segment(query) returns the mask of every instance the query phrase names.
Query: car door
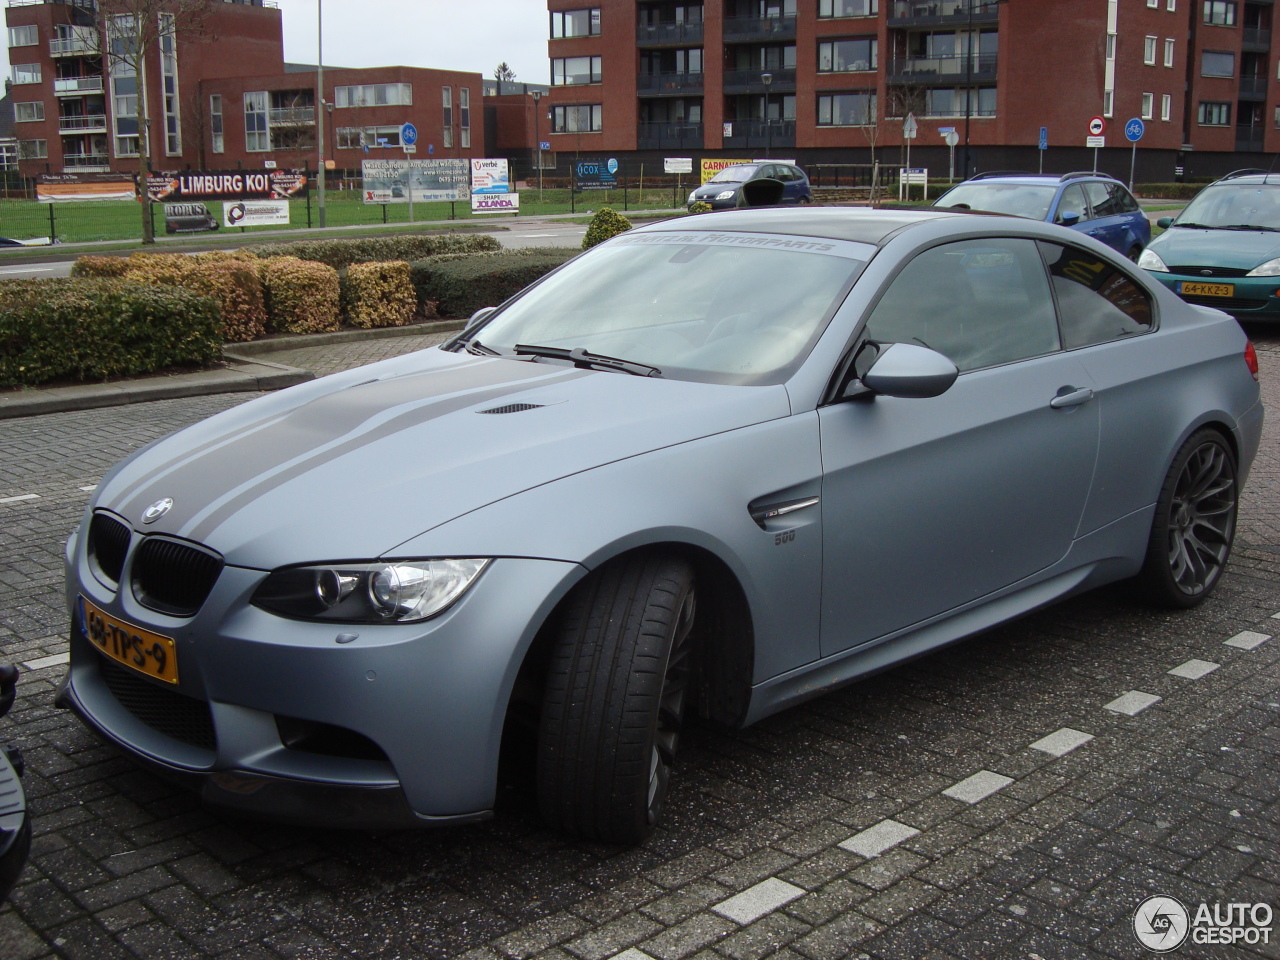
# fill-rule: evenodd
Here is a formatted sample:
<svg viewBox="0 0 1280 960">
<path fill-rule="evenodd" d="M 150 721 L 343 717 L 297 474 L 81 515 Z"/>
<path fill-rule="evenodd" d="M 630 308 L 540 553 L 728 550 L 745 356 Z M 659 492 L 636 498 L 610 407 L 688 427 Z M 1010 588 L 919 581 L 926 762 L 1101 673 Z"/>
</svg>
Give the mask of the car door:
<svg viewBox="0 0 1280 960">
<path fill-rule="evenodd" d="M 1082 184 L 1090 207 L 1089 219 L 1083 231 L 1109 246 L 1121 252 L 1127 252 L 1124 235 L 1124 217 L 1117 201 L 1107 183 L 1099 181 L 1092 181 Z"/>
<path fill-rule="evenodd" d="M 825 657 L 955 609 L 1043 570 L 1068 553 L 1089 491 L 1098 441 L 1098 415 L 1088 375 L 1076 357 L 1062 351 L 1045 267 L 1031 239 L 997 238 L 946 243 L 917 254 L 890 284 L 867 317 L 864 336 L 873 342 L 921 343 L 949 356 L 962 372 L 949 391 L 931 400 L 875 397 L 827 405 L 819 410 L 823 467 L 823 583 L 821 649 Z"/>
<path fill-rule="evenodd" d="M 1065 226 L 1068 218 L 1073 215 L 1079 219 L 1069 226 L 1083 231 L 1087 229 L 1089 216 L 1088 204 L 1083 190 L 1080 184 L 1070 184 L 1061 191 L 1054 214 L 1053 222 Z"/>
</svg>

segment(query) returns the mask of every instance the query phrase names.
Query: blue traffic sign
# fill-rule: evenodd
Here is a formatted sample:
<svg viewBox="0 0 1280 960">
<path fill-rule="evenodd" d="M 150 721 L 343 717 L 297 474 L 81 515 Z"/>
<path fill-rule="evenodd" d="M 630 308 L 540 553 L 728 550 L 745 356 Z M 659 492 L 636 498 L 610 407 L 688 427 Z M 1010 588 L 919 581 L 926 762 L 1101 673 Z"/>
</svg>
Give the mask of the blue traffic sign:
<svg viewBox="0 0 1280 960">
<path fill-rule="evenodd" d="M 412 123 L 406 122 L 400 127 L 400 137 L 402 144 L 409 146 L 415 145 L 418 135 L 416 128 Z"/>
<path fill-rule="evenodd" d="M 1126 123 L 1125 130 L 1126 138 L 1130 141 L 1135 143 L 1141 139 L 1145 132 L 1145 126 L 1143 122 L 1140 118 L 1132 118 Z"/>
<path fill-rule="evenodd" d="M 539 145 L 539 149 L 545 151 L 549 151 L 551 148 L 551 143 L 548 141 L 541 141 Z"/>
<path fill-rule="evenodd" d="M 1039 135 L 1038 150 L 1048 150 L 1048 127 L 1042 126 L 1039 131 Z"/>
</svg>

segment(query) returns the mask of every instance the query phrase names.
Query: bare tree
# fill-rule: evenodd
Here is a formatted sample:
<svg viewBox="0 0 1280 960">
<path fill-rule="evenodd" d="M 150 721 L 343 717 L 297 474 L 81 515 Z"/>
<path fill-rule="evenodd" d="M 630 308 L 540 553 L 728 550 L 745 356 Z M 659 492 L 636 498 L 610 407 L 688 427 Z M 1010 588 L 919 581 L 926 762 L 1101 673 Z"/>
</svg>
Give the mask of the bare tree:
<svg viewBox="0 0 1280 960">
<path fill-rule="evenodd" d="M 144 200 L 151 169 L 150 111 L 147 80 L 149 60 L 174 55 L 179 39 L 209 39 L 208 17 L 217 0 L 97 0 L 98 39 L 104 53 L 108 79 L 131 72 L 137 81 L 137 106 L 140 188 L 145 192 L 142 206 L 142 235 L 144 244 L 154 243 L 154 232 L 150 216 L 150 204 Z M 163 40 L 174 45 L 167 53 L 161 49 Z"/>
</svg>

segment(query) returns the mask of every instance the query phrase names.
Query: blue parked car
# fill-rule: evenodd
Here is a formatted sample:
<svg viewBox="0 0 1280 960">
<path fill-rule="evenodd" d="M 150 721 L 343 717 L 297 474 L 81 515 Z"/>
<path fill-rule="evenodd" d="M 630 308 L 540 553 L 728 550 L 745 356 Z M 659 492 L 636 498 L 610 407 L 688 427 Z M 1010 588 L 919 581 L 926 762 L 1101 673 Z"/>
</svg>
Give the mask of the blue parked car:
<svg viewBox="0 0 1280 960">
<path fill-rule="evenodd" d="M 765 162 L 736 164 L 720 171 L 709 181 L 691 192 L 687 200 L 688 207 L 699 201 L 707 203 L 717 210 L 742 206 L 785 205 L 808 204 L 813 200 L 808 176 L 799 168 L 789 163 Z M 782 187 L 780 191 L 771 183 L 772 190 L 763 190 L 756 196 L 743 196 L 753 191 L 747 184 L 757 184 L 763 180 L 774 181 Z"/>
<path fill-rule="evenodd" d="M 1060 224 L 1086 233 L 1136 262 L 1150 241 L 1151 226 L 1136 200 L 1122 183 L 1104 174 L 1089 172 L 1068 173 L 1061 176 L 994 172 L 981 174 L 952 188 L 934 203 L 939 207 L 955 207 L 1020 216 Z"/>
</svg>

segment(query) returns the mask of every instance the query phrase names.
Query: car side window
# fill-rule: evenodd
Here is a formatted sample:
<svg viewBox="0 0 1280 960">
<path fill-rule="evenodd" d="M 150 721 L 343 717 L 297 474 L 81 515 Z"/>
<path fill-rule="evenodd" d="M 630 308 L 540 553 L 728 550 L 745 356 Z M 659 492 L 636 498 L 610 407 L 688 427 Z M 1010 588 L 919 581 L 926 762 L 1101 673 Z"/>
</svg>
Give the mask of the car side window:
<svg viewBox="0 0 1280 960">
<path fill-rule="evenodd" d="M 1112 196 L 1112 200 L 1118 212 L 1125 213 L 1139 212 L 1141 208 L 1130 192 L 1124 187 L 1118 184 L 1109 184 L 1108 188 Z"/>
<path fill-rule="evenodd" d="M 1049 270 L 1058 308 L 1063 346 L 1068 349 L 1111 341 L 1144 333 L 1152 328 L 1153 306 L 1150 297 L 1142 287 L 1121 270 L 1096 255 L 1072 246 L 1040 241 L 1039 246 Z"/>
<path fill-rule="evenodd" d="M 1086 195 L 1092 209 L 1092 218 L 1100 218 L 1118 215 L 1121 211 L 1108 184 L 1095 181 L 1084 184 Z"/>
<path fill-rule="evenodd" d="M 1055 223 L 1062 224 L 1067 215 L 1073 214 L 1081 220 L 1086 220 L 1088 216 L 1084 193 L 1079 184 L 1072 184 L 1062 191 L 1054 221 Z"/>
<path fill-rule="evenodd" d="M 866 331 L 869 338 L 881 343 L 901 342 L 922 344 L 948 356 L 962 372 L 1041 355 L 1059 349 L 1059 338 L 1048 281 L 1034 241 L 1014 238 L 985 238 L 945 244 L 920 253 L 902 270 L 879 300 L 867 320 Z"/>
</svg>

